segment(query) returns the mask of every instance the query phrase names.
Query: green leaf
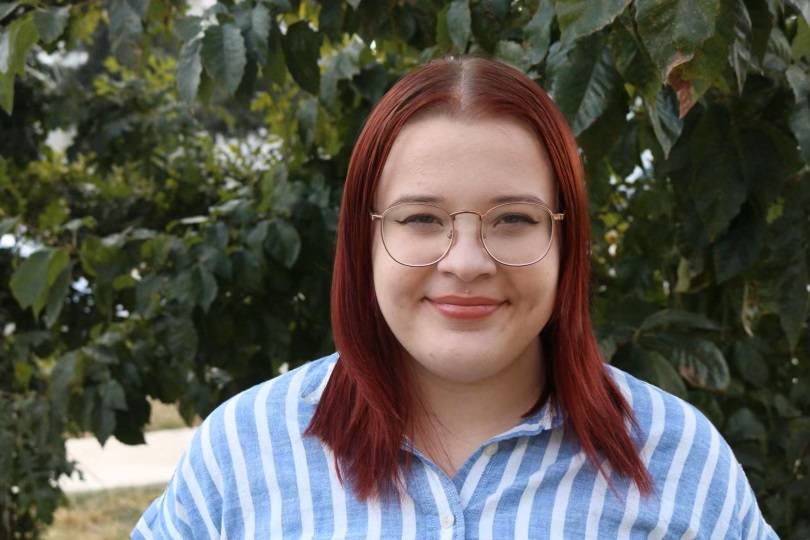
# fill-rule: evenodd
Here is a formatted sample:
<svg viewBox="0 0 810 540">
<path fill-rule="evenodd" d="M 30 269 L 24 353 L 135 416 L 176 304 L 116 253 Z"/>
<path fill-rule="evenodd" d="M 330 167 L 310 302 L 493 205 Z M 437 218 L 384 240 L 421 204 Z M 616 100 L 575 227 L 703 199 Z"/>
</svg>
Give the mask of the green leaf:
<svg viewBox="0 0 810 540">
<path fill-rule="evenodd" d="M 0 22 L 11 13 L 13 12 L 15 8 L 20 4 L 16 1 L 14 2 L 0 2 Z"/>
<path fill-rule="evenodd" d="M 637 0 L 635 4 L 638 31 L 651 57 L 658 68 L 661 81 L 667 80 L 671 71 L 679 65 L 690 60 L 699 46 L 713 35 L 720 0 Z"/>
<path fill-rule="evenodd" d="M 528 50 L 527 57 L 527 61 L 533 65 L 542 61 L 547 54 L 551 38 L 551 24 L 554 17 L 554 9 L 551 1 L 541 1 L 534 15 L 524 28 L 524 38 Z"/>
<path fill-rule="evenodd" d="M 284 86 L 287 75 L 287 71 L 283 49 L 283 37 L 277 25 L 273 24 L 270 32 L 267 63 L 263 68 L 263 72 L 266 73 L 270 80 L 280 86 Z"/>
<path fill-rule="evenodd" d="M 318 116 L 318 103 L 316 98 L 307 98 L 300 102 L 296 116 L 298 123 L 298 131 L 302 143 L 305 148 L 309 148 L 313 143 L 315 139 L 315 133 Z"/>
<path fill-rule="evenodd" d="M 750 440 L 764 442 L 767 436 L 767 431 L 762 423 L 747 406 L 739 409 L 728 418 L 725 427 L 724 433 L 731 441 L 743 441 Z"/>
<path fill-rule="evenodd" d="M 177 67 L 177 77 L 178 90 L 181 98 L 188 103 L 192 103 L 196 97 L 202 71 L 201 55 L 202 45 L 202 39 L 198 37 L 184 44 L 180 51 Z"/>
<path fill-rule="evenodd" d="M 38 33 L 31 14 L 22 18 L 17 19 L 10 23 L 4 30 L 0 31 L 0 105 L 9 115 L 13 112 L 14 90 L 14 81 L 15 75 L 23 75 L 25 68 L 25 59 L 29 50 L 38 39 Z"/>
<path fill-rule="evenodd" d="M 806 163 L 810 163 L 810 106 L 806 100 L 796 105 L 790 110 L 789 123 L 791 130 L 796 138 L 803 158 Z"/>
<path fill-rule="evenodd" d="M 330 41 L 334 44 L 340 43 L 341 39 L 342 28 L 344 23 L 345 11 L 343 2 L 336 0 L 327 0 L 321 3 L 321 9 L 318 18 L 318 25 L 319 31 L 328 37 Z"/>
<path fill-rule="evenodd" d="M 311 28 L 307 22 L 302 20 L 291 25 L 282 39 L 282 46 L 287 67 L 293 78 L 300 87 L 314 95 L 318 94 L 320 83 L 320 72 L 318 64 L 322 35 Z"/>
<path fill-rule="evenodd" d="M 15 217 L 9 217 L 11 218 L 0 219 L 0 238 L 7 234 L 13 234 L 19 221 L 19 218 Z"/>
<path fill-rule="evenodd" d="M 658 74 L 657 68 L 633 30 L 633 19 L 627 13 L 619 18 L 620 24 L 613 24 L 607 38 L 607 44 L 610 49 L 614 65 L 626 82 L 630 83 L 636 87 L 639 94 L 644 98 L 645 104 L 649 107 L 656 99 L 662 84 Z"/>
<path fill-rule="evenodd" d="M 61 292 L 62 297 L 63 296 L 70 281 L 70 276 L 64 277 L 64 271 L 70 266 L 70 259 L 67 249 L 52 250 L 49 258 L 47 283 L 48 289 L 35 300 L 32 307 L 36 318 L 49 300 L 51 290 L 58 281 L 60 281 L 60 286 L 54 294 L 58 296 Z"/>
<path fill-rule="evenodd" d="M 743 0 L 736 0 L 736 5 L 734 11 L 735 21 L 733 29 L 734 39 L 729 52 L 729 60 L 734 70 L 739 94 L 742 94 L 749 67 L 752 61 L 752 54 L 751 50 L 753 35 L 753 27 L 751 18 L 748 10 Z"/>
<path fill-rule="evenodd" d="M 191 272 L 187 269 L 174 275 L 167 289 L 167 298 L 171 300 L 175 300 L 182 305 L 191 306 L 195 304 L 197 296 L 194 289 Z"/>
<path fill-rule="evenodd" d="M 681 328 L 705 330 L 709 330 L 713 331 L 720 330 L 720 326 L 710 319 L 701 314 L 677 309 L 665 309 L 656 312 L 646 318 L 639 327 L 639 332 L 648 332 L 652 330 L 673 326 Z"/>
<path fill-rule="evenodd" d="M 783 418 L 790 419 L 802 416 L 802 413 L 783 395 L 778 393 L 773 396 L 773 404 L 779 416 Z"/>
<path fill-rule="evenodd" d="M 47 328 L 51 328 L 58 319 L 63 307 L 72 279 L 72 264 L 68 264 L 59 274 L 49 288 L 45 305 L 45 311 L 43 320 Z"/>
<path fill-rule="evenodd" d="M 570 42 L 591 34 L 605 27 L 624 11 L 630 3 L 630 0 L 603 0 L 599 1 L 585 0 L 554 0 L 553 2 L 561 32 L 561 40 Z"/>
<path fill-rule="evenodd" d="M 735 53 L 732 45 L 737 37 L 735 26 L 740 18 L 738 0 L 719 0 L 719 12 L 715 18 L 716 26 L 711 36 L 695 49 L 687 62 L 681 62 L 668 72 L 667 81 L 677 92 L 680 104 L 679 111 L 680 117 L 684 117 L 701 96 L 711 87 L 715 87 L 727 95 L 731 90 L 725 76 L 730 59 Z M 741 54 L 745 54 L 744 47 L 736 51 Z M 747 72 L 746 68 L 744 73 L 740 75 L 742 79 Z"/>
<path fill-rule="evenodd" d="M 200 265 L 194 268 L 192 276 L 193 286 L 196 289 L 197 303 L 206 314 L 209 310 L 211 305 L 216 298 L 218 293 L 218 285 L 212 273 L 207 270 L 204 266 Z"/>
<path fill-rule="evenodd" d="M 452 0 L 447 13 L 447 21 L 448 33 L 455 49 L 460 52 L 465 52 L 471 33 L 471 14 L 469 4 L 469 0 Z"/>
<path fill-rule="evenodd" d="M 760 352 L 760 348 L 755 339 L 748 339 L 744 341 L 739 341 L 734 344 L 733 351 L 733 357 L 736 368 L 743 380 L 759 388 L 766 388 L 769 382 L 769 368 L 767 363 Z"/>
<path fill-rule="evenodd" d="M 166 344 L 171 354 L 179 361 L 192 361 L 197 354 L 199 338 L 195 327 L 192 321 L 186 317 L 180 318 L 173 317 L 168 320 L 166 332 Z"/>
<path fill-rule="evenodd" d="M 808 309 L 808 294 L 807 287 L 809 276 L 805 257 L 797 257 L 786 266 L 776 280 L 776 284 L 778 292 L 777 301 L 779 309 L 779 319 L 788 341 L 791 351 L 795 350 L 804 327 Z"/>
<path fill-rule="evenodd" d="M 701 227 L 709 241 L 714 242 L 725 232 L 729 224 L 739 213 L 748 195 L 749 184 L 742 170 L 741 157 L 731 143 L 738 135 L 733 133 L 728 110 L 722 107 L 713 107 L 703 113 L 697 125 L 691 130 L 687 144 L 675 146 L 670 158 L 674 169 L 670 173 L 675 190 L 690 199 L 699 219 L 691 221 L 693 225 Z"/>
<path fill-rule="evenodd" d="M 747 7 L 752 24 L 751 50 L 752 62 L 758 69 L 761 69 L 761 65 L 768 43 L 769 38 L 773 24 L 773 17 L 767 5 L 767 0 L 748 0 Z"/>
<path fill-rule="evenodd" d="M 107 439 L 111 436 L 115 429 L 116 425 L 116 411 L 124 411 L 127 409 L 124 391 L 119 382 L 113 379 L 111 379 L 100 385 L 97 391 L 100 403 L 97 404 L 93 413 L 93 419 L 92 426 L 94 435 L 100 444 L 104 445 Z"/>
<path fill-rule="evenodd" d="M 679 116 L 679 108 L 677 98 L 671 88 L 667 87 L 662 87 L 656 95 L 654 102 L 645 102 L 653 132 L 663 151 L 665 157 L 668 156 L 672 148 L 680 136 L 683 126 L 683 122 Z"/>
<path fill-rule="evenodd" d="M 805 23 L 810 24 L 810 2 L 807 0 L 791 0 L 792 3 L 798 8 L 802 15 Z"/>
<path fill-rule="evenodd" d="M 805 175 L 795 182 L 788 184 L 784 194 L 785 201 L 781 216 L 770 227 L 768 242 L 769 257 L 768 272 L 764 285 L 772 291 L 770 296 L 774 299 L 776 305 L 769 309 L 777 313 L 791 351 L 795 351 L 802 333 L 807 317 L 808 287 L 809 280 L 807 264 L 808 240 L 806 229 L 807 223 L 807 196 L 804 190 L 809 177 Z"/>
<path fill-rule="evenodd" d="M 32 376 L 34 372 L 34 369 L 28 361 L 21 361 L 14 362 L 14 378 L 19 388 L 23 390 L 27 390 Z"/>
<path fill-rule="evenodd" d="M 621 348 L 614 358 L 613 364 L 618 367 L 666 391 L 685 399 L 688 393 L 683 381 L 669 361 L 656 351 L 644 349 L 636 345 L 632 344 Z"/>
<path fill-rule="evenodd" d="M 799 65 L 793 64 L 785 71 L 785 75 L 792 90 L 795 98 L 795 102 L 798 104 L 806 100 L 810 97 L 810 75 Z"/>
<path fill-rule="evenodd" d="M 617 88 L 620 82 L 619 76 L 613 66 L 609 52 L 599 39 L 590 38 L 579 41 L 568 57 L 568 62 L 560 69 L 555 70 L 551 91 L 556 103 L 569 120 L 574 134 L 579 135 L 604 113 L 611 101 L 610 97 Z"/>
<path fill-rule="evenodd" d="M 251 20 L 250 31 L 248 35 L 248 42 L 251 48 L 257 56 L 262 65 L 267 61 L 268 47 L 268 42 L 271 28 L 273 23 L 270 11 L 264 4 L 257 4 L 251 12 Z"/>
<path fill-rule="evenodd" d="M 640 341 L 644 346 L 657 350 L 666 357 L 675 365 L 680 375 L 694 387 L 715 391 L 724 391 L 728 386 L 731 380 L 727 363 L 723 354 L 713 342 L 703 339 L 680 334 L 660 333 L 644 335 Z"/>
<path fill-rule="evenodd" d="M 127 408 L 124 390 L 118 381 L 111 379 L 102 384 L 99 392 L 102 400 L 102 405 L 107 408 L 125 411 Z"/>
<path fill-rule="evenodd" d="M 281 220 L 275 220 L 271 222 L 268 232 L 267 245 L 268 252 L 271 256 L 280 262 L 287 268 L 292 268 L 298 258 L 301 247 L 301 240 L 297 230 L 292 225 L 285 221 Z"/>
<path fill-rule="evenodd" d="M 370 103 L 376 103 L 382 96 L 387 87 L 389 78 L 385 67 L 379 63 L 375 62 L 363 67 L 360 72 L 353 80 L 358 93 Z"/>
<path fill-rule="evenodd" d="M 47 301 L 49 288 L 54 285 L 62 272 L 69 265 L 69 256 L 66 250 L 43 249 L 33 253 L 19 266 L 12 276 L 10 283 L 10 287 L 13 295 L 23 309 L 31 307 L 36 318 Z"/>
<path fill-rule="evenodd" d="M 192 40 L 202 32 L 202 18 L 198 16 L 187 16 L 177 19 L 174 25 L 174 31 L 181 41 L 185 43 Z"/>
<path fill-rule="evenodd" d="M 752 204 L 746 203 L 738 216 L 734 218 L 725 234 L 718 240 L 712 251 L 716 277 L 718 285 L 736 276 L 751 267 L 758 259 L 763 247 L 765 236 L 765 219 Z"/>
<path fill-rule="evenodd" d="M 520 43 L 508 40 L 502 40 L 497 43 L 494 56 L 498 59 L 517 67 L 524 71 L 528 70 L 531 66 L 526 57 L 526 53 Z"/>
<path fill-rule="evenodd" d="M 202 62 L 207 73 L 226 90 L 227 94 L 232 95 L 238 87 L 243 75 L 246 62 L 246 53 L 244 41 L 239 28 L 230 22 L 225 24 L 210 26 L 205 32 L 202 42 Z"/>
<path fill-rule="evenodd" d="M 38 10 L 34 12 L 34 22 L 37 28 L 39 35 L 44 43 L 51 43 L 61 36 L 67 24 L 70 14 L 70 6 L 56 7 L 44 10 Z"/>
<path fill-rule="evenodd" d="M 140 37 L 143 31 L 142 20 L 146 13 L 148 0 L 108 0 L 107 7 L 109 18 L 109 33 L 112 44 L 112 48 L 121 59 L 128 62 L 134 61 L 135 45 L 136 40 Z"/>
<path fill-rule="evenodd" d="M 353 37 L 348 44 L 343 47 L 335 54 L 324 59 L 325 70 L 320 82 L 320 98 L 328 107 L 332 107 L 336 104 L 337 92 L 337 85 L 340 80 L 350 80 L 355 76 L 360 73 L 359 61 L 359 57 L 365 45 L 359 38 Z"/>
</svg>

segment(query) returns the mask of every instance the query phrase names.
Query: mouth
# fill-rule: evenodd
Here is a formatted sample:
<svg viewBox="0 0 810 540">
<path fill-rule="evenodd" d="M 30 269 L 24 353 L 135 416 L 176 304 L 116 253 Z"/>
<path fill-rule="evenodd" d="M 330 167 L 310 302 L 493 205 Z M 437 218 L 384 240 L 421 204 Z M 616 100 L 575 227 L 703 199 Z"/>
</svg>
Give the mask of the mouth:
<svg viewBox="0 0 810 540">
<path fill-rule="evenodd" d="M 443 297 L 439 298 L 425 298 L 441 315 L 451 318 L 470 320 L 486 318 L 494 313 L 506 303 L 505 301 L 498 301 L 490 298 L 472 297 L 468 298 L 456 297 Z"/>
</svg>

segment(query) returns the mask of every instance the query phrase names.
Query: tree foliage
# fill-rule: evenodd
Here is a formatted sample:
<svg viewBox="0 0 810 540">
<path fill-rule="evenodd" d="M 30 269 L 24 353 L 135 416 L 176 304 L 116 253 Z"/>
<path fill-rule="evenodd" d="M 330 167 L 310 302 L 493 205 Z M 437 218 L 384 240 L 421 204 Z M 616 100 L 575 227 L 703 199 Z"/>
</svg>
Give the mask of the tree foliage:
<svg viewBox="0 0 810 540">
<path fill-rule="evenodd" d="M 64 436 L 84 432 L 137 445 L 150 412 L 147 397 L 178 403 L 185 417 L 207 413 L 227 396 L 329 350 L 328 292 L 337 206 L 351 146 L 370 107 L 403 72 L 433 57 L 461 53 L 494 55 L 523 69 L 550 91 L 576 132 L 587 172 L 593 233 L 593 315 L 604 358 L 698 405 L 719 426 L 745 468 L 767 518 L 786 539 L 810 535 L 810 341 L 807 336 L 810 128 L 810 8 L 801 0 L 449 0 L 265 0 L 221 1 L 194 13 L 180 0 L 92 0 L 79 2 L 22 0 L 0 4 L 0 189 L 0 537 L 35 537 L 62 499 L 55 480 L 72 470 L 64 455 Z M 45 141 L 57 129 L 71 133 L 65 151 L 54 151 Z"/>
</svg>

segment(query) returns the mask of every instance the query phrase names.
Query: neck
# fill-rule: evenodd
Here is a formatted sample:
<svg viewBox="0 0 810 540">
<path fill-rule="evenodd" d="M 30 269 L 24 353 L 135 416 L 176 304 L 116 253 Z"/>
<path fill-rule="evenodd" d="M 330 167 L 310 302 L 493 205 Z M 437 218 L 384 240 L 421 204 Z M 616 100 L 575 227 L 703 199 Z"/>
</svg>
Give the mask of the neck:
<svg viewBox="0 0 810 540">
<path fill-rule="evenodd" d="M 538 338 L 532 342 L 508 368 L 485 379 L 472 382 L 460 382 L 443 379 L 421 368 L 418 362 L 413 361 L 414 379 L 422 406 L 415 413 L 414 444 L 450 474 L 477 448 L 488 439 L 515 426 L 520 419 L 539 399 L 543 387 L 541 346 Z"/>
</svg>

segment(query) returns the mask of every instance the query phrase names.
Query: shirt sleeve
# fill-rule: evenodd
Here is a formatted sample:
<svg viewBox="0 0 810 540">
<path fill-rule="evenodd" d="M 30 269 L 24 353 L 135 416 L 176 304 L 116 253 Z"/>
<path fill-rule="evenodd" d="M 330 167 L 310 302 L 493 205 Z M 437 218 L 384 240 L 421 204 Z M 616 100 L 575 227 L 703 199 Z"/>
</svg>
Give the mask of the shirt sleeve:
<svg viewBox="0 0 810 540">
<path fill-rule="evenodd" d="M 136 524 L 130 534 L 131 540 L 169 539 L 174 540 L 193 539 L 219 539 L 222 507 L 222 489 L 219 470 L 212 455 L 209 436 L 211 419 L 209 418 L 197 429 L 185 454 L 181 459 L 164 493 L 152 502 Z"/>
<path fill-rule="evenodd" d="M 749 483 L 741 466 L 735 461 L 735 465 L 738 469 L 737 498 L 739 502 L 736 509 L 736 519 L 739 530 L 739 538 L 743 539 L 768 540 L 779 540 L 778 536 L 772 528 L 765 520 L 761 513 L 757 503 L 755 495 Z"/>
<path fill-rule="evenodd" d="M 703 517 L 700 529 L 702 535 L 711 540 L 729 539 L 754 540 L 770 540 L 779 538 L 761 514 L 756 498 L 744 471 L 727 442 L 720 436 L 720 455 L 711 479 L 711 484 L 708 490 L 711 500 L 707 500 L 702 512 Z"/>
<path fill-rule="evenodd" d="M 188 521 L 188 515 L 179 493 L 182 489 L 182 482 L 177 480 L 177 474 L 162 495 L 153 501 L 141 517 L 132 531 L 130 537 L 134 540 L 197 538 Z"/>
</svg>

